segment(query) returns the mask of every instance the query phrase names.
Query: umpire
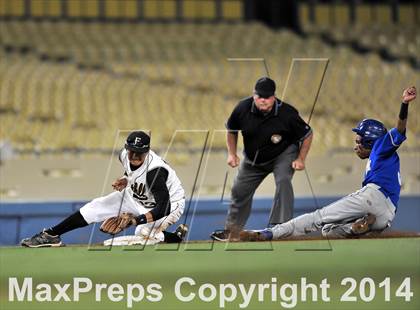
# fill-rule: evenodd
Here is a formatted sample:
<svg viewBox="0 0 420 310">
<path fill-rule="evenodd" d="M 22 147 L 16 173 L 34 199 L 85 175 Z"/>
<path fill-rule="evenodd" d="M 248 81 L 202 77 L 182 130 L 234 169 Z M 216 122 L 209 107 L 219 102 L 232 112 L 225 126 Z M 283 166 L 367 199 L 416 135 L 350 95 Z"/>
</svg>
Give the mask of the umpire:
<svg viewBox="0 0 420 310">
<path fill-rule="evenodd" d="M 235 179 L 231 193 L 231 203 L 226 221 L 224 230 L 218 230 L 212 233 L 211 238 L 220 241 L 225 241 L 236 238 L 236 233 L 244 228 L 251 211 L 252 199 L 257 188 L 266 176 L 272 172 L 275 178 L 276 190 L 269 221 L 270 225 L 286 222 L 293 217 L 294 195 L 291 181 L 295 170 L 303 170 L 305 166 L 305 160 L 311 145 L 313 135 L 310 126 L 303 121 L 295 108 L 275 97 L 276 86 L 274 81 L 267 77 L 261 77 L 256 83 L 253 96 L 241 100 L 234 109 L 227 122 L 227 143 L 228 155 L 227 164 L 232 167 L 238 167 L 240 160 L 237 151 L 238 131 L 242 132 L 244 148 L 244 158 L 239 167 L 238 173 Z"/>
</svg>

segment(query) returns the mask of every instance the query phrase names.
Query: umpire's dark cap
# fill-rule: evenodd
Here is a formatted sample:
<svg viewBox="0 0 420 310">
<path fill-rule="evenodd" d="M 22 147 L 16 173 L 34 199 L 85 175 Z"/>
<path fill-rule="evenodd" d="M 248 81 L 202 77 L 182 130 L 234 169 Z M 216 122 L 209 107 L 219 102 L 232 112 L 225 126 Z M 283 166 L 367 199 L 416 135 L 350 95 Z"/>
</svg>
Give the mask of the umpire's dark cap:
<svg viewBox="0 0 420 310">
<path fill-rule="evenodd" d="M 263 98 L 268 98 L 274 95 L 275 94 L 276 86 L 275 82 L 271 79 L 267 77 L 263 77 L 259 79 L 258 79 L 255 85 L 255 94 Z"/>
<path fill-rule="evenodd" d="M 150 136 L 143 131 L 133 131 L 135 132 L 131 132 L 127 138 L 125 145 L 125 148 L 132 151 L 136 153 L 145 153 L 149 151 L 150 149 Z"/>
</svg>

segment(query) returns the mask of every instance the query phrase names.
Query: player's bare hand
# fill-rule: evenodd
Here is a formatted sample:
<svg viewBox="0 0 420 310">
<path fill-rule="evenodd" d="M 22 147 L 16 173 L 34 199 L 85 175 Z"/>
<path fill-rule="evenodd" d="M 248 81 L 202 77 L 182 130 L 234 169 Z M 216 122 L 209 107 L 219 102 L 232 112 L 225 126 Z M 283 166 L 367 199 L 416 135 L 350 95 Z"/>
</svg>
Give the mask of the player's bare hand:
<svg viewBox="0 0 420 310">
<path fill-rule="evenodd" d="M 120 191 L 124 189 L 127 186 L 128 182 L 127 178 L 123 178 L 125 177 L 115 180 L 112 184 L 112 188 L 113 186 L 114 190 Z"/>
<path fill-rule="evenodd" d="M 415 99 L 416 99 L 417 92 L 415 87 L 413 86 L 408 88 L 403 91 L 403 102 L 408 103 Z"/>
<path fill-rule="evenodd" d="M 296 158 L 296 160 L 292 162 L 292 168 L 295 170 L 299 170 L 297 171 L 304 170 L 305 168 L 305 162 L 302 160 L 298 158 L 297 160 Z"/>
<path fill-rule="evenodd" d="M 227 163 L 230 167 L 234 168 L 238 166 L 240 162 L 240 157 L 235 154 L 229 154 L 228 156 Z"/>
</svg>

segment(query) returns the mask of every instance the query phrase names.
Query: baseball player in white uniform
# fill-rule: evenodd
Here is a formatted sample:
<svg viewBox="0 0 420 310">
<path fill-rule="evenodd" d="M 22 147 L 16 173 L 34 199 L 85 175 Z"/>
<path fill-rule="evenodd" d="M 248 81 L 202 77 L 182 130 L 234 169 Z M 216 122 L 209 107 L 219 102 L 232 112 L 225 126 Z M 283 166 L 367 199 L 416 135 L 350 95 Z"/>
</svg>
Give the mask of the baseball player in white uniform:
<svg viewBox="0 0 420 310">
<path fill-rule="evenodd" d="M 142 243 L 154 244 L 163 241 L 171 243 L 181 242 L 187 231 L 186 225 L 180 225 L 175 233 L 165 232 L 167 228 L 178 221 L 183 213 L 185 204 L 184 191 L 180 181 L 175 172 L 166 162 L 150 149 L 150 137 L 144 131 L 133 131 L 126 139 L 125 148 L 119 153 L 119 159 L 125 170 L 124 176 L 114 181 L 112 185 L 115 191 L 105 196 L 97 198 L 87 203 L 78 211 L 71 215 L 56 226 L 46 229 L 30 238 L 23 239 L 20 245 L 28 247 L 40 247 L 61 246 L 62 242 L 60 236 L 69 231 L 95 223 L 104 221 L 101 227 L 101 231 L 109 233 L 113 235 L 132 225 L 136 225 L 135 236 L 125 236 L 112 238 L 114 245 L 120 245 Z M 104 244 L 110 244 L 109 240 Z"/>
<path fill-rule="evenodd" d="M 317 231 L 322 229 L 322 235 L 326 237 L 343 238 L 362 235 L 372 231 L 381 231 L 390 226 L 398 206 L 401 184 L 399 156 L 396 151 L 406 138 L 406 127 L 409 103 L 416 98 L 416 87 L 411 87 L 404 90 L 397 126 L 388 131 L 381 122 L 371 119 L 363 119 L 353 131 L 356 135 L 354 151 L 362 159 L 368 159 L 365 176 L 361 189 L 325 207 L 310 213 L 304 214 L 289 221 L 264 230 L 249 231 L 245 230 L 240 233 L 240 240 L 245 241 L 261 241 L 285 238 L 291 236 L 298 236 Z"/>
</svg>

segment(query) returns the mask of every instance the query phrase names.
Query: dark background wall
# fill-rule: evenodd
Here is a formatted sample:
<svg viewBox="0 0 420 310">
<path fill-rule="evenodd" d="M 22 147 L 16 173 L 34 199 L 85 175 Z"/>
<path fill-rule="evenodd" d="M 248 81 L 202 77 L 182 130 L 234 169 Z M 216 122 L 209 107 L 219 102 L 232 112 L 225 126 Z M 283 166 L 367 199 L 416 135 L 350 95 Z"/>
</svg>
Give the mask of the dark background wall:
<svg viewBox="0 0 420 310">
<path fill-rule="evenodd" d="M 298 8 L 298 1 L 284 0 L 281 1 L 277 0 L 261 0 L 257 1 L 253 0 L 245 0 L 245 20 L 258 20 L 263 22 L 270 26 L 275 28 L 282 27 L 294 28 L 298 27 L 298 16 L 297 12 Z"/>
</svg>

